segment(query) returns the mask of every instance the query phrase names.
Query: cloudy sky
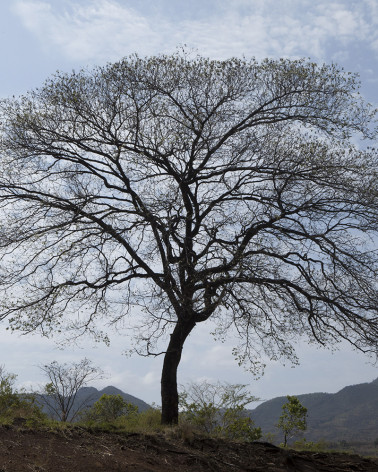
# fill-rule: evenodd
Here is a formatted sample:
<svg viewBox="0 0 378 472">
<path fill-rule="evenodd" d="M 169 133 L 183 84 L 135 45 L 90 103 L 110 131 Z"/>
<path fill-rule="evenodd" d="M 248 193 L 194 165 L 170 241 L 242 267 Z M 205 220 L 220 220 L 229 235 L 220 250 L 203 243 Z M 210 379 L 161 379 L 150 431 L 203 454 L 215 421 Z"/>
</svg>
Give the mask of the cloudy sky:
<svg viewBox="0 0 378 472">
<path fill-rule="evenodd" d="M 336 62 L 348 71 L 360 73 L 362 92 L 367 100 L 378 105 L 378 0 L 113 0 L 1 0 L 0 5 L 0 97 L 21 94 L 36 87 L 57 70 L 67 71 L 116 60 L 135 52 L 144 55 L 174 52 L 177 47 L 185 45 L 213 58 L 226 58 L 232 56 L 288 58 L 308 57 L 317 62 Z M 378 367 L 368 363 L 368 359 L 345 346 L 338 352 L 332 353 L 302 344 L 298 348 L 301 364 L 295 368 L 267 361 L 265 375 L 258 381 L 238 367 L 231 354 L 232 339 L 223 344 L 215 343 L 210 335 L 210 326 L 190 337 L 185 346 L 179 376 L 180 383 L 204 379 L 249 384 L 252 393 L 264 399 L 280 395 L 305 393 L 317 391 L 336 392 L 346 385 L 372 381 L 378 376 Z M 111 346 L 96 345 L 90 340 L 83 340 L 78 347 L 70 345 L 61 351 L 53 341 L 36 336 L 19 337 L 6 331 L 4 323 L 0 328 L 0 362 L 10 371 L 18 374 L 20 384 L 44 382 L 37 365 L 51 361 L 70 362 L 87 356 L 108 373 L 108 378 L 98 382 L 97 386 L 114 385 L 149 402 L 160 403 L 159 386 L 162 359 L 129 358 L 122 354 L 131 346 L 126 336 L 113 332 Z"/>
</svg>

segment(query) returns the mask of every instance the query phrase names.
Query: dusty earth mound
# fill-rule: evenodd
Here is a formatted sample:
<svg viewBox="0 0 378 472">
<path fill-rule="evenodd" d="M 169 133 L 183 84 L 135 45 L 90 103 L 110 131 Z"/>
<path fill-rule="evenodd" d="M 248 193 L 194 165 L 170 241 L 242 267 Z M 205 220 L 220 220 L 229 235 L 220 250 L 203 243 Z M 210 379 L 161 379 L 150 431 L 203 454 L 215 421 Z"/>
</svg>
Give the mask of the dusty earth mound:
<svg viewBox="0 0 378 472">
<path fill-rule="evenodd" d="M 310 472 L 378 471 L 378 460 L 371 460 L 357 456 L 334 453 L 317 453 L 283 450 L 267 443 L 234 443 L 217 439 L 201 438 L 194 437 L 187 441 L 170 438 L 162 434 L 150 435 L 91 432 L 77 428 L 64 431 L 55 431 L 34 430 L 2 426 L 0 430 L 0 472 L 32 471 L 37 472 L 94 472 L 98 471 L 115 472 L 131 471 L 150 472 L 163 472 L 242 471 L 254 471 L 273 472 L 277 471 Z"/>
</svg>

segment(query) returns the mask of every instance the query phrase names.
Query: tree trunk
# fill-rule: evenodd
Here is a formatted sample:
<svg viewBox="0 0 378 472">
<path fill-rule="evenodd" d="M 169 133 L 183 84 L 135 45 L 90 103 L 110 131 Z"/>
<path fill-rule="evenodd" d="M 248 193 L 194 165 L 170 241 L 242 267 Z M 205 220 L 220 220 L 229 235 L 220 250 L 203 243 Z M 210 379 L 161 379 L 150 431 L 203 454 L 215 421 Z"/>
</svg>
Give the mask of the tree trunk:
<svg viewBox="0 0 378 472">
<path fill-rule="evenodd" d="M 190 320 L 188 321 L 179 321 L 171 335 L 167 351 L 164 358 L 161 381 L 162 415 L 161 420 L 162 424 L 178 424 L 178 400 L 177 377 L 177 370 L 181 357 L 183 344 L 195 325 L 194 321 Z"/>
</svg>

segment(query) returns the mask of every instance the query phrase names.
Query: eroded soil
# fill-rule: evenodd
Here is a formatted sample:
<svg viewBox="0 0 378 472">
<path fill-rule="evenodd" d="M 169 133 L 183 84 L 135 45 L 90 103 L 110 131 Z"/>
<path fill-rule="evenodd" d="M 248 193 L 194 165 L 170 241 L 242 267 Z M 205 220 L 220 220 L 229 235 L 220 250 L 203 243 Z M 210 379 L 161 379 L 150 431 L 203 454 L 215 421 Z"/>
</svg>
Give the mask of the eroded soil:
<svg viewBox="0 0 378 472">
<path fill-rule="evenodd" d="M 1 426 L 0 431 L 0 472 L 68 472 L 94 472 L 98 471 L 115 472 L 131 471 L 146 472 L 194 472 L 211 471 L 218 472 L 249 471 L 274 472 L 279 471 L 302 472 L 336 472 L 365 471 L 378 472 L 378 459 L 369 459 L 358 456 L 338 453 L 324 453 L 302 452 L 281 449 L 267 443 L 235 443 L 218 439 L 192 437 L 185 440 L 162 434 L 151 435 L 92 432 L 78 428 L 62 431 L 34 430 L 12 426 Z"/>
</svg>

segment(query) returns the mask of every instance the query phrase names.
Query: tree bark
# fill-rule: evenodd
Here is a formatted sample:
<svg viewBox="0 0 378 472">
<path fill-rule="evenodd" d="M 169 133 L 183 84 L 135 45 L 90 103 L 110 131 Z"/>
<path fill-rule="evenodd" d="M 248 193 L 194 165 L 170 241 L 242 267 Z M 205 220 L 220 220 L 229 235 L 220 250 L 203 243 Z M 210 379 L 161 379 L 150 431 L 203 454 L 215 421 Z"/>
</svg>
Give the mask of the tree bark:
<svg viewBox="0 0 378 472">
<path fill-rule="evenodd" d="M 177 370 L 181 357 L 183 345 L 186 339 L 196 324 L 193 320 L 187 320 L 185 321 L 179 321 L 176 325 L 174 330 L 171 336 L 167 351 L 164 358 L 161 381 L 162 415 L 161 420 L 162 424 L 178 424 L 178 400 L 177 377 Z"/>
</svg>

